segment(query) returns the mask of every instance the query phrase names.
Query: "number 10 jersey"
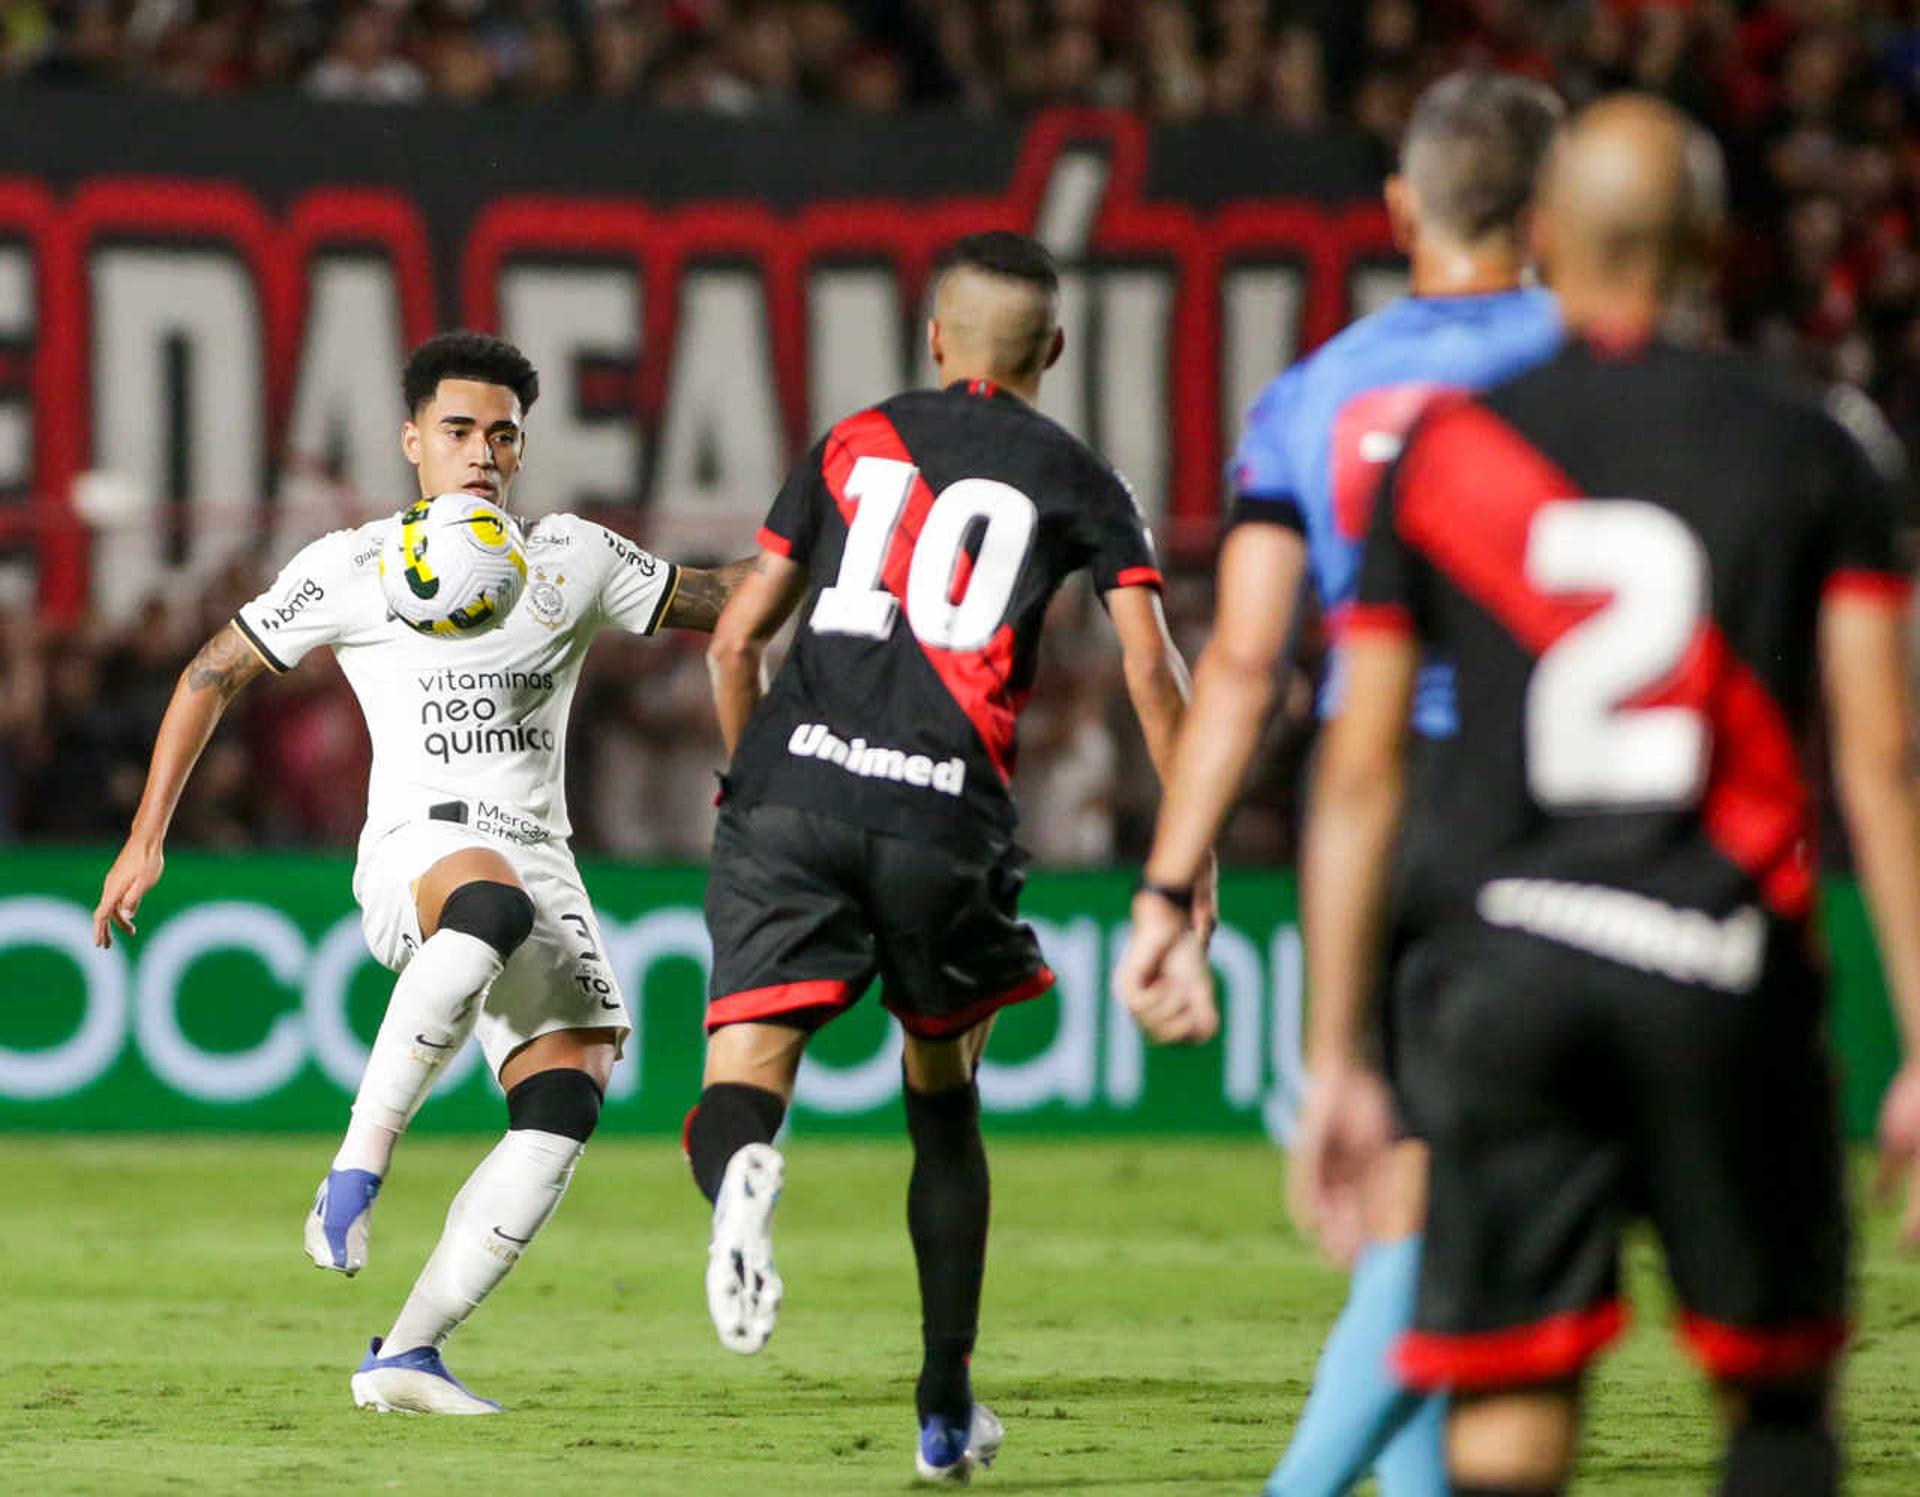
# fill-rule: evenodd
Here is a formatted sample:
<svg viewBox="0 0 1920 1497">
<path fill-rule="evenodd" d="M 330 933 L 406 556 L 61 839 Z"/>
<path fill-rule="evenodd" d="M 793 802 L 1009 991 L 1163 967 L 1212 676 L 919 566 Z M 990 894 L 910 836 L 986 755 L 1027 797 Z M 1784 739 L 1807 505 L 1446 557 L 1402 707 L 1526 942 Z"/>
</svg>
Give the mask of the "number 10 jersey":
<svg viewBox="0 0 1920 1497">
<path fill-rule="evenodd" d="M 806 565 L 811 582 L 790 652 L 742 737 L 727 778 L 727 796 L 738 804 L 779 803 L 814 810 L 893 835 L 935 841 L 961 855 L 991 855 L 1011 843 L 1016 817 L 1008 786 L 1015 762 L 1017 719 L 1029 696 L 1046 606 L 1064 579 L 1085 567 L 1099 590 L 1162 584 L 1149 536 L 1125 481 L 1086 446 L 1028 404 L 984 380 L 900 395 L 840 422 L 808 453 L 778 494 L 759 537 L 762 546 Z"/>
</svg>

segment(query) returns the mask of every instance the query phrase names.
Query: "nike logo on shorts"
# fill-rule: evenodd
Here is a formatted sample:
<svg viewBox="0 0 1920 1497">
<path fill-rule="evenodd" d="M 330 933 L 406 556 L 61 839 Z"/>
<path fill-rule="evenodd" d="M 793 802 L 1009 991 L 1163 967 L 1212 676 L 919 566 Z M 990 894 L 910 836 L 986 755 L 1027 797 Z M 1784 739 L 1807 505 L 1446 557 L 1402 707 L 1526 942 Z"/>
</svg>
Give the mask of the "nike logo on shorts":
<svg viewBox="0 0 1920 1497">
<path fill-rule="evenodd" d="M 524 1246 L 532 1241 L 531 1235 L 525 1238 L 516 1237 L 504 1231 L 505 1230 L 497 1225 L 492 1230 L 501 1238 L 509 1242 Z"/>
<path fill-rule="evenodd" d="M 415 1040 L 419 1044 L 430 1048 L 444 1050 L 452 1048 L 452 1042 L 437 1043 L 427 1039 L 424 1035 L 416 1033 Z"/>
</svg>

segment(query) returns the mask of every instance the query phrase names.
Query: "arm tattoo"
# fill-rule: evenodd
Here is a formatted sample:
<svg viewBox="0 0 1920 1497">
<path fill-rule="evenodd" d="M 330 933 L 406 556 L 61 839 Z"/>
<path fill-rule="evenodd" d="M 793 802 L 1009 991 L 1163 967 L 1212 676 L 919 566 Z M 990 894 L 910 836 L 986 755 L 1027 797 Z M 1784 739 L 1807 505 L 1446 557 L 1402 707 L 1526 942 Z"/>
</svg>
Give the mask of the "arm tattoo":
<svg viewBox="0 0 1920 1497">
<path fill-rule="evenodd" d="M 756 556 L 711 569 L 681 568 L 676 592 L 662 620 L 662 626 L 709 632 L 715 627 L 721 612 L 734 591 L 745 578 L 757 569 L 760 559 Z"/>
<path fill-rule="evenodd" d="M 235 629 L 228 625 L 207 640 L 187 668 L 187 681 L 190 688 L 197 690 L 216 688 L 224 701 L 230 701 L 262 668 L 262 662 Z"/>
</svg>

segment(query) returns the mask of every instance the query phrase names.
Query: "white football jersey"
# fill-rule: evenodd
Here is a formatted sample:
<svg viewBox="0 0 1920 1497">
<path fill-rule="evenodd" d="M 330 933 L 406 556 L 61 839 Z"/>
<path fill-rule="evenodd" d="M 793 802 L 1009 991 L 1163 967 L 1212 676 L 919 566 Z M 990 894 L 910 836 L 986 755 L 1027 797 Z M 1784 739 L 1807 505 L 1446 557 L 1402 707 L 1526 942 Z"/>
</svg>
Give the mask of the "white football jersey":
<svg viewBox="0 0 1920 1497">
<path fill-rule="evenodd" d="M 233 620 L 271 669 L 284 673 L 319 645 L 332 647 L 365 715 L 373 748 L 366 836 L 427 816 L 435 806 L 463 801 L 463 819 L 476 829 L 526 845 L 567 838 L 571 831 L 564 790 L 566 729 L 581 666 L 595 633 L 608 626 L 648 635 L 659 625 L 677 585 L 678 569 L 601 526 L 569 514 L 551 514 L 536 521 L 524 538 L 529 577 L 522 598 L 504 625 L 472 638 L 448 639 L 419 634 L 389 614 L 379 574 L 380 551 L 398 515 L 325 535 L 297 553 L 266 592 L 240 609 Z"/>
</svg>

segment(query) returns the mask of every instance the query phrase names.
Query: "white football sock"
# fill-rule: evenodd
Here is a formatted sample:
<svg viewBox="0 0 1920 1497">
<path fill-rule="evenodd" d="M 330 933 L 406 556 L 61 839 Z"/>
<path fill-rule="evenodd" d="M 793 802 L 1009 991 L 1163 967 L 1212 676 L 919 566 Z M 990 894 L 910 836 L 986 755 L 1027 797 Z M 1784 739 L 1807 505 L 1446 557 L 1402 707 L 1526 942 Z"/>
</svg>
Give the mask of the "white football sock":
<svg viewBox="0 0 1920 1497">
<path fill-rule="evenodd" d="M 502 971 L 503 960 L 490 944 L 464 932 L 443 927 L 421 945 L 396 982 L 353 1105 L 353 1119 L 332 1168 L 365 1169 L 384 1177 L 397 1135 L 404 1131 L 438 1076 L 469 1035 L 489 987 Z"/>
<path fill-rule="evenodd" d="M 470 1176 L 450 1207 L 443 1235 L 384 1342 L 381 1354 L 389 1356 L 423 1345 L 439 1347 L 511 1270 L 526 1246 L 553 1214 L 566 1190 L 584 1145 L 571 1137 L 535 1130 L 512 1130 Z"/>
<path fill-rule="evenodd" d="M 368 1171 L 384 1179 L 390 1167 L 391 1158 L 400 1134 L 355 1111 L 351 1116 L 347 1131 L 330 1167 L 335 1171 L 355 1169 Z"/>
</svg>

